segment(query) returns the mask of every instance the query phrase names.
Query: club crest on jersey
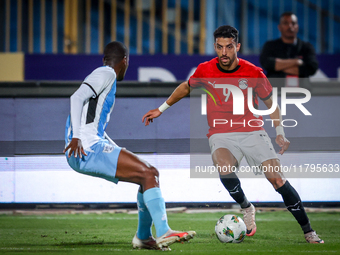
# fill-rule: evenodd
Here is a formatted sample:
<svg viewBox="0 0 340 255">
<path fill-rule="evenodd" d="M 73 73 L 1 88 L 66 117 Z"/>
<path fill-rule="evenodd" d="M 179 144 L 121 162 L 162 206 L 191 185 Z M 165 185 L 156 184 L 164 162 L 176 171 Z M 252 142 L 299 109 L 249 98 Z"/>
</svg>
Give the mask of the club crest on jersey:
<svg viewBox="0 0 340 255">
<path fill-rule="evenodd" d="M 247 88 L 248 87 L 248 83 L 247 85 L 248 80 L 246 79 L 241 79 L 237 82 L 239 82 L 239 87 L 243 90 Z"/>
</svg>

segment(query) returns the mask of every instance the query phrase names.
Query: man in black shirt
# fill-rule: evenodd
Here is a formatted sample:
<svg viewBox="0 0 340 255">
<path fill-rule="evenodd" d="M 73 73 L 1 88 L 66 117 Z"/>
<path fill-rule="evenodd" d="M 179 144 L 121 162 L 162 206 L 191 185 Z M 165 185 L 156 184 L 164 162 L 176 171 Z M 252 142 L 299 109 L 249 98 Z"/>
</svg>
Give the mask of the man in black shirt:
<svg viewBox="0 0 340 255">
<path fill-rule="evenodd" d="M 312 45 L 297 38 L 297 34 L 299 28 L 297 16 L 291 12 L 285 12 L 280 17 L 280 23 L 277 27 L 281 33 L 281 38 L 266 42 L 262 50 L 260 57 L 260 62 L 262 66 L 267 72 L 267 78 L 292 78 L 298 80 L 297 78 L 305 78 L 315 74 L 318 68 L 318 60 L 317 62 L 315 51 Z M 280 87 L 285 86 L 288 81 L 288 86 L 298 86 L 298 81 L 289 84 L 288 79 L 271 79 L 272 85 L 276 87 Z"/>
</svg>

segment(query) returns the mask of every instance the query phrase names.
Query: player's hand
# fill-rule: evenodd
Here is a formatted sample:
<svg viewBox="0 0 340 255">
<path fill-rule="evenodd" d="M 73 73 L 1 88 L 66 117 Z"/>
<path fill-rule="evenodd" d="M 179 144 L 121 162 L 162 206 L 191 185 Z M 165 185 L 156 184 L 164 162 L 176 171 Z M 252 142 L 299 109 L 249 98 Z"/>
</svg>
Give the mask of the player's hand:
<svg viewBox="0 0 340 255">
<path fill-rule="evenodd" d="M 143 124 L 145 120 L 145 126 L 147 126 L 154 121 L 153 120 L 153 119 L 158 117 L 163 113 L 161 112 L 160 112 L 158 108 L 156 109 L 151 110 L 143 116 L 142 120 Z"/>
<path fill-rule="evenodd" d="M 288 139 L 281 135 L 278 135 L 275 140 L 277 144 L 281 147 L 281 151 L 280 149 L 279 154 L 281 154 L 282 155 L 288 148 L 290 144 L 290 141 Z"/>
<path fill-rule="evenodd" d="M 78 154 L 81 159 L 83 154 L 84 155 L 87 156 L 87 155 L 84 150 L 82 144 L 81 140 L 77 138 L 72 138 L 71 142 L 68 145 L 64 150 L 63 153 L 64 153 L 69 150 L 68 155 L 69 159 L 74 152 L 74 157 L 77 158 Z"/>
</svg>

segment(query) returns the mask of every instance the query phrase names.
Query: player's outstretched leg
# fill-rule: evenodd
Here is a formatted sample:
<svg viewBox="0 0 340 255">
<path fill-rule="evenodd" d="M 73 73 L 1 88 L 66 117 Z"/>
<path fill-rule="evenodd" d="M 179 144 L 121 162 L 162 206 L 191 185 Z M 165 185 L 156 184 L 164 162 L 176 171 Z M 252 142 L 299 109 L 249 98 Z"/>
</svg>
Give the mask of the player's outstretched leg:
<svg viewBox="0 0 340 255">
<path fill-rule="evenodd" d="M 139 184 L 142 188 L 143 194 L 141 198 L 139 194 L 139 201 L 143 201 L 151 217 L 156 229 L 156 244 L 159 249 L 168 249 L 168 246 L 177 241 L 186 241 L 192 238 L 196 233 L 193 231 L 185 232 L 175 231 L 171 230 L 168 224 L 165 206 L 165 202 L 162 196 L 159 186 L 159 174 L 158 170 L 144 161 L 139 159 L 136 155 L 126 150 L 122 149 L 119 155 L 117 165 L 117 169 L 115 177 L 122 181 L 124 181 Z M 149 233 L 148 231 L 138 231 L 133 241 L 136 247 L 141 248 L 152 245 L 153 238 L 141 239 L 146 237 Z M 143 227 L 148 228 L 149 223 Z M 139 234 L 144 235 L 139 237 Z M 148 243 L 148 245 L 144 244 Z"/>
<path fill-rule="evenodd" d="M 244 221 L 246 225 L 247 229 L 246 236 L 252 236 L 256 233 L 255 212 L 255 208 L 247 199 L 241 187 L 240 181 L 235 172 L 231 171 L 226 172 L 222 171 L 220 173 L 220 179 L 225 188 L 227 189 L 230 195 L 241 207 L 243 211 L 244 217 Z M 224 169 L 231 169 L 239 164 L 235 157 L 228 149 L 224 148 L 217 148 L 212 154 L 212 159 L 215 166 Z"/>
<path fill-rule="evenodd" d="M 308 216 L 307 215 L 298 193 L 290 184 L 285 178 L 282 172 L 266 171 L 265 174 L 267 179 L 273 186 L 277 192 L 281 194 L 283 200 L 286 207 L 292 214 L 295 218 L 301 227 L 304 233 L 306 241 L 309 243 L 324 243 L 324 241 L 318 237 L 318 236 L 315 232 L 311 227 Z M 271 159 L 262 163 L 263 166 L 266 166 L 266 169 L 281 169 L 280 164 L 278 159 Z"/>
<path fill-rule="evenodd" d="M 287 209 L 291 212 L 300 225 L 304 233 L 305 238 L 308 243 L 324 243 L 324 242 L 316 233 L 311 227 L 308 217 L 305 211 L 304 207 L 298 194 L 294 188 L 292 187 L 288 181 L 286 181 L 283 186 L 275 190 L 279 193 L 280 193 L 282 197 Z"/>
<path fill-rule="evenodd" d="M 225 175 L 220 175 L 220 179 L 225 188 L 227 189 L 231 197 L 241 206 L 243 215 L 244 215 L 243 219 L 245 223 L 247 228 L 247 232 L 246 235 L 248 236 L 252 236 L 254 235 L 256 231 L 255 214 L 255 208 L 247 199 L 241 187 L 241 184 L 239 179 L 236 174 L 233 171 L 232 173 Z"/>
</svg>

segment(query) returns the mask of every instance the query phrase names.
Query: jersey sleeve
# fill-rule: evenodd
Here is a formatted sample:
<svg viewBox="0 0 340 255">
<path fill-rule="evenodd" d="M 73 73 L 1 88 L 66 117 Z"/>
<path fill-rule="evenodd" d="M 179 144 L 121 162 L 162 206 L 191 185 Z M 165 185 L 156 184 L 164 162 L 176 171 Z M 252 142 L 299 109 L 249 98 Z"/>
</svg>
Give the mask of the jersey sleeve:
<svg viewBox="0 0 340 255">
<path fill-rule="evenodd" d="M 85 101 L 92 97 L 94 97 L 94 93 L 90 88 L 90 87 L 83 84 L 82 84 L 78 90 L 72 95 L 70 99 L 71 103 L 70 102 L 71 109 L 70 113 L 71 115 L 71 119 L 73 134 L 73 138 L 80 138 L 81 117 L 83 108 Z"/>
<path fill-rule="evenodd" d="M 259 69 L 258 72 L 258 76 L 257 83 L 255 91 L 259 98 L 264 101 L 268 99 L 272 96 L 272 87 L 269 81 L 266 76 L 263 72 L 262 69 Z"/>
<path fill-rule="evenodd" d="M 101 67 L 96 69 L 88 76 L 86 78 L 82 83 L 87 85 L 92 89 L 96 96 L 98 96 L 104 89 L 110 85 L 115 81 L 116 77 L 115 71 L 111 68 L 107 66 L 103 67 Z"/>
</svg>

